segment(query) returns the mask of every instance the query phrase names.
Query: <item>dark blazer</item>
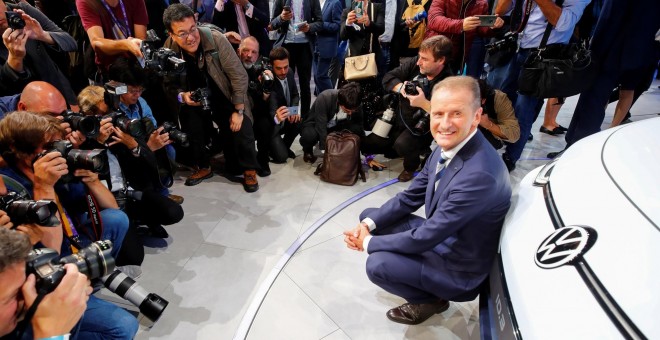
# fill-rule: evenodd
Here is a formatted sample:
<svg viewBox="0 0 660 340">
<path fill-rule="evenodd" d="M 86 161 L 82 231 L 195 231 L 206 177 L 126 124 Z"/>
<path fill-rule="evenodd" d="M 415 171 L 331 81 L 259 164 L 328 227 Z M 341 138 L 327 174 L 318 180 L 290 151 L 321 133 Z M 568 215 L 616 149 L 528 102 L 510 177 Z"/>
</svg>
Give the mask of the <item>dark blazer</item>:
<svg viewBox="0 0 660 340">
<path fill-rule="evenodd" d="M 269 23 L 269 7 L 267 0 L 253 0 L 249 2 L 254 6 L 252 19 L 246 16 L 246 21 L 250 35 L 254 36 L 259 43 L 260 55 L 267 56 L 272 48 L 272 43 L 269 39 L 266 29 Z M 229 1 L 225 5 L 224 11 L 220 12 L 214 9 L 213 24 L 228 31 L 239 32 L 238 25 L 237 16 L 233 2 Z"/>
<path fill-rule="evenodd" d="M 346 21 L 348 14 L 353 8 L 347 8 L 343 11 L 341 19 L 340 40 L 348 40 L 348 47 L 351 56 L 363 55 L 369 53 L 369 43 L 372 33 L 373 35 L 371 53 L 381 54 L 378 37 L 384 32 L 385 26 L 385 9 L 383 4 L 375 4 L 370 1 L 365 12 L 368 13 L 371 22 L 369 26 L 359 25 L 362 29 L 358 31 L 351 26 L 346 27 Z M 372 5 L 373 7 L 373 17 L 372 14 Z"/>
<path fill-rule="evenodd" d="M 77 104 L 76 94 L 73 91 L 69 81 L 60 70 L 48 54 L 49 49 L 55 52 L 60 52 L 73 51 L 77 49 L 75 40 L 44 15 L 40 11 L 33 7 L 21 2 L 19 5 L 7 4 L 7 10 L 17 9 L 21 9 L 40 23 L 44 31 L 48 31 L 55 42 L 55 45 L 49 46 L 39 41 L 29 39 L 26 44 L 26 55 L 24 59 L 24 66 L 27 72 L 23 74 L 19 74 L 10 68 L 6 63 L 8 55 L 8 51 L 4 44 L 0 44 L 0 62 L 2 65 L 0 68 L 0 95 L 10 95 L 22 92 L 23 88 L 31 81 L 40 80 L 48 82 L 57 88 L 65 98 L 68 104 Z"/>
<path fill-rule="evenodd" d="M 309 127 L 314 127 L 319 137 L 319 145 L 321 150 L 325 150 L 325 143 L 328 131 L 327 125 L 329 120 L 333 118 L 339 109 L 337 100 L 338 96 L 338 89 L 329 89 L 321 93 L 316 99 L 310 110 L 309 115 L 302 121 L 302 128 Z M 357 111 L 352 113 L 346 120 L 339 121 L 336 126 L 331 129 L 331 131 L 337 131 L 346 129 L 361 137 L 365 136 L 363 124 L 363 116 L 362 112 L 359 108 Z"/>
<path fill-rule="evenodd" d="M 366 250 L 370 253 L 383 251 L 419 255 L 424 270 L 421 274 L 421 284 L 445 299 L 465 300 L 476 297 L 479 285 L 487 277 L 497 251 L 500 233 L 505 216 L 510 206 L 511 188 L 508 171 L 495 150 L 478 130 L 476 133 L 451 160 L 436 190 L 434 181 L 436 166 L 440 157 L 440 148 L 436 148 L 422 170 L 407 189 L 386 202 L 380 209 L 375 209 L 366 216 L 375 221 L 376 231 L 417 211 L 420 207 L 425 206 L 426 219 L 411 219 L 419 224 L 404 232 L 372 237 Z"/>
<path fill-rule="evenodd" d="M 310 26 L 310 30 L 306 33 L 309 43 L 310 51 L 313 51 L 315 43 L 316 33 L 322 29 L 323 23 L 322 13 L 319 0 L 303 0 L 304 18 Z M 282 21 L 280 18 L 285 3 L 290 6 L 292 0 L 275 0 L 273 10 L 273 17 L 271 20 L 271 28 L 278 31 L 278 36 L 273 46 L 281 46 L 284 42 L 289 27 L 290 21 Z"/>
<path fill-rule="evenodd" d="M 322 29 L 317 32 L 317 41 L 316 50 L 321 58 L 333 58 L 337 55 L 337 51 L 339 39 L 339 32 L 341 25 L 342 6 L 340 0 L 327 0 L 322 11 L 323 24 Z"/>
<path fill-rule="evenodd" d="M 289 92 L 291 101 L 287 103 L 281 83 L 276 76 L 275 83 L 272 90 L 269 98 L 270 106 L 270 114 L 271 120 L 274 124 L 274 118 L 276 114 L 277 109 L 282 106 L 296 106 L 299 104 L 300 100 L 299 92 L 295 81 L 294 72 L 290 67 L 287 76 L 287 83 L 289 87 Z"/>
</svg>

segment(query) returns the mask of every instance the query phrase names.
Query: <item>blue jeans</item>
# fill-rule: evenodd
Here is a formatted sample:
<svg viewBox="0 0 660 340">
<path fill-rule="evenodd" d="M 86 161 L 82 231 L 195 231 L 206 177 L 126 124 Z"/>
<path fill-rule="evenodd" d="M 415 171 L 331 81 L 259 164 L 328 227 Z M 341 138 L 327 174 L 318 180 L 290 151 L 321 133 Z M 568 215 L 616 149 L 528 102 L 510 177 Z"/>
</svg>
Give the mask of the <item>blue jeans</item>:
<svg viewBox="0 0 660 340">
<path fill-rule="evenodd" d="M 100 299 L 94 296 L 90 296 L 84 315 L 78 325 L 78 330 L 73 332 L 72 339 L 132 339 L 138 331 L 138 323 L 136 318 L 125 310 L 109 302 Z"/>
<path fill-rule="evenodd" d="M 526 144 L 528 138 L 531 132 L 531 128 L 536 118 L 536 113 L 542 99 L 524 95 L 517 93 L 514 108 L 516 117 L 520 127 L 520 138 L 516 143 L 507 144 L 505 153 L 514 163 L 519 159 Z M 518 86 L 517 80 L 520 72 L 521 67 L 531 51 L 529 50 L 520 50 L 505 68 L 508 70 L 506 74 L 502 79 L 501 88 L 510 97 L 512 95 L 503 89 L 510 91 L 513 89 L 517 90 Z"/>
<path fill-rule="evenodd" d="M 123 211 L 116 209 L 103 209 L 100 214 L 103 226 L 103 232 L 101 240 L 109 240 L 113 242 L 111 254 L 116 259 L 120 249 L 129 226 L 129 220 L 127 216 Z M 79 234 L 81 246 L 85 247 L 89 245 L 93 242 L 86 233 L 82 231 L 88 230 L 91 234 L 92 224 L 86 213 L 81 219 L 83 223 L 75 226 Z M 72 254 L 69 241 L 65 238 L 62 244 L 61 255 L 64 256 Z"/>
</svg>

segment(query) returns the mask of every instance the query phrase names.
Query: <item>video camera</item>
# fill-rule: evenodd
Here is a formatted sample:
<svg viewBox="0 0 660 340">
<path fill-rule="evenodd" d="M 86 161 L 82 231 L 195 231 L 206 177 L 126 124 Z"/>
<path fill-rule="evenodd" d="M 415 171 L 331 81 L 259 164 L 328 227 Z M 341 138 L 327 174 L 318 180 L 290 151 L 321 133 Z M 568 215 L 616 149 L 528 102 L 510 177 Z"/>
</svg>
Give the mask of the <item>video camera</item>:
<svg viewBox="0 0 660 340">
<path fill-rule="evenodd" d="M 45 248 L 32 250 L 28 255 L 26 262 L 26 269 L 27 275 L 34 274 L 36 278 L 36 289 L 41 294 L 47 294 L 56 289 L 65 274 L 64 265 L 68 263 L 75 264 L 80 272 L 86 275 L 90 280 L 99 279 L 103 282 L 106 288 L 139 307 L 140 312 L 153 321 L 157 321 L 167 306 L 169 302 L 156 294 L 148 293 L 131 278 L 115 269 L 115 261 L 111 254 L 112 242 L 106 239 L 105 241 L 97 241 L 73 254 L 59 259 L 59 254 L 53 249 Z"/>
<path fill-rule="evenodd" d="M 22 195 L 15 192 L 9 192 L 5 195 L 0 197 L 0 209 L 6 212 L 14 226 L 14 230 L 18 226 L 24 224 L 37 224 L 41 226 L 54 226 L 60 223 L 56 215 L 57 209 L 55 202 L 48 200 L 40 200 L 36 201 L 28 199 Z"/>
<path fill-rule="evenodd" d="M 142 41 L 140 47 L 144 60 L 143 68 L 144 68 L 156 71 L 160 76 L 172 73 L 181 73 L 185 68 L 185 60 L 178 58 L 176 53 L 170 49 L 164 47 L 156 48 L 156 42 L 160 41 L 160 40 L 155 31 L 152 29 L 147 31 L 147 38 Z"/>
<path fill-rule="evenodd" d="M 269 70 L 272 72 L 270 65 L 270 61 L 268 57 L 260 56 L 256 62 L 252 66 L 248 71 L 250 76 L 249 89 L 252 90 L 258 90 L 260 84 L 261 89 L 263 93 L 269 94 L 272 89 L 274 82 L 274 77 L 266 72 L 264 71 Z M 251 79 L 258 79 L 259 75 L 262 78 L 258 81 Z"/>
</svg>

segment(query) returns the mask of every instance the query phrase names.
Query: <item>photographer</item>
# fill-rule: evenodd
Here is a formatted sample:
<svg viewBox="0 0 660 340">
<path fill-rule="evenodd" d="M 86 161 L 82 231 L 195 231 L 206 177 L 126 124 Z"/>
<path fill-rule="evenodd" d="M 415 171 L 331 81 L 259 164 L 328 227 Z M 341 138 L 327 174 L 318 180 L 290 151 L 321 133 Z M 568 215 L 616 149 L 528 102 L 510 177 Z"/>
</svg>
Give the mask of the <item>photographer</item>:
<svg viewBox="0 0 660 340">
<path fill-rule="evenodd" d="M 305 162 L 315 163 L 316 157 L 313 153 L 313 148 L 318 141 L 321 150 L 325 150 L 325 143 L 328 132 L 348 130 L 362 138 L 364 138 L 365 133 L 363 128 L 362 113 L 360 109 L 360 85 L 355 82 L 350 82 L 343 85 L 339 90 L 333 89 L 327 90 L 321 93 L 313 104 L 309 114 L 302 123 L 300 142 L 303 148 Z"/>
<path fill-rule="evenodd" d="M 128 220 L 125 214 L 118 210 L 113 196 L 99 180 L 96 173 L 83 169 L 69 169 L 67 161 L 60 152 L 51 150 L 60 143 L 64 132 L 56 119 L 50 116 L 21 111 L 7 114 L 0 122 L 0 148 L 3 152 L 2 156 L 9 166 L 0 169 L 0 174 L 7 176 L 22 185 L 34 200 L 51 200 L 57 203 L 59 213 L 58 225 L 49 227 L 39 227 L 43 234 L 40 244 L 66 255 L 73 253 L 74 249 L 86 246 L 97 238 L 111 240 L 114 245 L 111 254 L 116 258 L 119 252 L 128 227 Z M 95 299 L 93 305 L 91 300 L 79 331 L 81 335 L 86 332 L 88 337 L 93 333 L 120 338 L 131 338 L 137 330 L 137 322 L 134 317 L 114 305 Z M 94 217 L 87 214 L 87 201 L 92 197 L 103 223 L 101 228 L 93 222 Z M 79 178 L 79 182 L 72 181 L 67 183 L 60 181 L 61 177 L 67 175 L 70 171 Z"/>
<path fill-rule="evenodd" d="M 88 142 L 86 146 L 93 148 L 102 147 L 113 137 L 114 141 L 108 143 L 108 154 L 110 169 L 110 189 L 117 199 L 120 208 L 126 212 L 131 219 L 147 226 L 151 236 L 166 239 L 169 235 L 162 225 L 169 225 L 179 222 L 184 216 L 183 209 L 177 201 L 183 201 L 183 197 L 161 193 L 163 188 L 158 173 L 156 156 L 146 144 L 144 140 L 138 140 L 114 127 L 111 118 L 102 118 L 101 132 L 94 142 Z M 86 115 L 104 115 L 108 113 L 108 106 L 104 101 L 105 90 L 98 86 L 89 86 L 81 91 L 78 97 L 81 108 Z M 136 251 L 131 258 L 137 258 L 141 264 L 143 253 Z M 112 135 L 117 129 L 121 135 L 121 138 L 116 135 Z M 136 144 L 139 148 L 137 152 L 133 152 Z"/>
<path fill-rule="evenodd" d="M 266 177 L 270 175 L 269 159 L 269 155 L 271 147 L 271 137 L 273 134 L 273 125 L 272 120 L 269 114 L 269 99 L 274 81 L 274 77 L 272 72 L 269 68 L 268 59 L 259 55 L 259 43 L 256 38 L 249 36 L 241 41 L 238 50 L 238 54 L 244 67 L 248 74 L 249 80 L 248 93 L 254 119 L 253 125 L 255 138 L 257 143 L 257 159 L 261 168 L 256 173 L 261 177 Z"/>
<path fill-rule="evenodd" d="M 24 2 L 16 4 L 7 4 L 2 0 L 0 0 L 0 31 L 2 35 L 3 42 L 0 46 L 0 95 L 8 95 L 21 92 L 27 83 L 32 80 L 43 80 L 55 86 L 65 97 L 68 105 L 76 105 L 75 95 L 69 82 L 51 58 L 49 52 L 61 53 L 75 51 L 77 47 L 75 40 L 44 15 L 40 11 Z M 6 14 L 6 10 L 15 15 L 9 19 Z"/>
<path fill-rule="evenodd" d="M 0 227 L 0 302 L 0 337 L 7 335 L 9 339 L 16 330 L 24 311 L 31 307 L 37 296 L 34 274 L 27 277 L 25 272 L 27 255 L 31 249 L 31 245 L 27 236 L 19 232 Z M 86 276 L 78 272 L 78 268 L 72 264 L 66 264 L 66 274 L 56 289 L 50 293 L 40 302 L 30 323 L 34 339 L 42 339 L 67 335 L 81 319 L 87 306 L 87 302 L 92 291 Z"/>
<path fill-rule="evenodd" d="M 434 85 L 451 74 L 448 64 L 451 58 L 452 48 L 451 40 L 444 36 L 435 36 L 423 41 L 418 52 L 418 56 L 404 63 L 386 74 L 383 79 L 383 87 L 388 90 L 400 95 L 398 110 L 396 110 L 392 128 L 389 133 L 389 138 L 384 138 L 373 133 L 363 139 L 362 148 L 363 153 L 368 154 L 389 153 L 392 148 L 397 155 L 404 158 L 403 164 L 404 168 L 398 177 L 399 181 L 404 182 L 410 181 L 420 164 L 420 156 L 427 152 L 433 138 L 429 132 L 429 116 L 431 92 Z"/>
<path fill-rule="evenodd" d="M 286 162 L 287 158 L 295 158 L 295 155 L 291 149 L 291 145 L 300 132 L 301 113 L 297 112 L 300 99 L 298 88 L 295 82 L 294 71 L 289 68 L 289 52 L 283 47 L 276 47 L 271 52 L 269 56 L 272 68 L 277 78 L 270 99 L 270 110 L 271 122 L 275 124 L 271 141 L 271 155 L 275 163 L 282 163 Z M 309 158 L 304 160 L 309 163 Z"/>
<path fill-rule="evenodd" d="M 186 185 L 196 185 L 213 176 L 209 162 L 209 156 L 204 154 L 204 147 L 209 137 L 210 122 L 208 118 L 210 108 L 213 121 L 218 125 L 225 155 L 227 173 L 231 175 L 243 172 L 243 187 L 246 192 L 256 192 L 259 188 L 256 171 L 259 167 L 256 156 L 254 134 L 252 126 L 253 120 L 249 105 L 245 105 L 247 98 L 248 76 L 227 38 L 221 32 L 197 24 L 192 9 L 182 4 L 173 4 L 166 9 L 162 19 L 170 35 L 164 46 L 180 54 L 185 61 L 186 79 L 175 88 L 170 88 L 171 96 L 177 96 L 182 105 L 180 115 L 182 127 L 190 136 L 191 149 L 197 170 L 186 180 Z M 205 89 L 209 92 L 197 98 L 193 95 L 197 89 Z M 200 101 L 205 102 L 207 107 L 203 107 Z"/>
<path fill-rule="evenodd" d="M 518 124 L 512 104 L 504 92 L 494 89 L 488 85 L 486 81 L 482 79 L 478 80 L 481 96 L 481 104 L 483 111 L 478 128 L 484 135 L 491 145 L 497 149 L 503 148 L 503 142 L 512 143 L 516 142 L 520 136 L 520 128 Z"/>
</svg>

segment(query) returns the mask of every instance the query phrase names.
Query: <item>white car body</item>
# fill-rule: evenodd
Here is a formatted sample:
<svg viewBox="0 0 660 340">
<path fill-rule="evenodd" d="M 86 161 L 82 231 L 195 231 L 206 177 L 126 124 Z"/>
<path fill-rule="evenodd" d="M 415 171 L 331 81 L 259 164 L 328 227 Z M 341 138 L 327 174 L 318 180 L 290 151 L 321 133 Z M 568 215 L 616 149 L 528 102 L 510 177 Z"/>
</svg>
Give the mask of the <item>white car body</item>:
<svg viewBox="0 0 660 340">
<path fill-rule="evenodd" d="M 482 336 L 503 339 L 581 339 L 660 338 L 660 215 L 660 118 L 654 118 L 604 131 L 581 140 L 548 165 L 533 170 L 520 183 L 512 198 L 512 206 L 507 215 L 500 241 L 500 252 L 490 277 L 489 313 L 482 312 Z M 572 250 L 580 241 L 578 237 L 565 237 L 569 235 L 591 237 L 582 253 L 568 263 L 548 269 L 541 267 L 549 257 L 559 259 Z M 557 232 L 565 234 L 551 239 L 542 246 L 548 235 L 565 226 L 585 226 L 589 228 L 565 228 Z M 545 178 L 548 184 L 540 184 Z"/>
</svg>

